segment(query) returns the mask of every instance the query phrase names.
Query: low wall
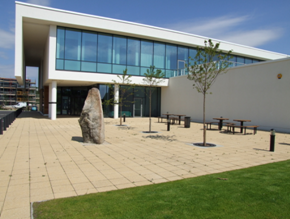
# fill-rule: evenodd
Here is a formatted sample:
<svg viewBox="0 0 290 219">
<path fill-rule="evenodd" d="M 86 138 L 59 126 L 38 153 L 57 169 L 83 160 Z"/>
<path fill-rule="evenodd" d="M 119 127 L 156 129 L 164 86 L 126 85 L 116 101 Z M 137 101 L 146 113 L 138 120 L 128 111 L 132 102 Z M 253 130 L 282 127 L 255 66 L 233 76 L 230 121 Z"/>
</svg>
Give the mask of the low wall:
<svg viewBox="0 0 290 219">
<path fill-rule="evenodd" d="M 230 118 L 229 122 L 235 119 L 249 119 L 253 121 L 247 124 L 260 125 L 259 129 L 265 130 L 269 130 L 273 128 L 278 131 L 290 133 L 290 58 L 264 62 L 232 68 L 225 74 L 219 76 L 209 92 L 213 93 L 206 96 L 206 121 L 213 121 L 213 117 L 219 117 Z M 170 78 L 168 87 L 162 87 L 161 98 L 161 113 L 166 113 L 185 114 L 191 117 L 192 121 L 202 122 L 203 114 L 203 95 L 197 92 L 192 86 L 193 81 L 188 80 L 186 76 L 179 76 L 181 77 Z M 276 78 L 278 74 L 283 74 L 281 79 Z"/>
</svg>

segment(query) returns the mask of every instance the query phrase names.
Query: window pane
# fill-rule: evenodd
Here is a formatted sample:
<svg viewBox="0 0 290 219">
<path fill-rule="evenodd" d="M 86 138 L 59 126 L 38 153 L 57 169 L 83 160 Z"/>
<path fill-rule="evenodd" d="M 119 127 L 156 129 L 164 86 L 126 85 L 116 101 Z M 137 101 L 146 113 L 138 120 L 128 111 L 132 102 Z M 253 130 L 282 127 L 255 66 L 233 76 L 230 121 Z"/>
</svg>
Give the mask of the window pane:
<svg viewBox="0 0 290 219">
<path fill-rule="evenodd" d="M 126 60 L 127 46 L 127 39 L 123 37 L 114 37 L 113 40 L 114 41 L 113 46 L 113 63 L 120 64 L 126 64 Z"/>
<path fill-rule="evenodd" d="M 165 44 L 159 43 L 154 43 L 154 66 L 157 68 L 165 68 Z"/>
<path fill-rule="evenodd" d="M 80 61 L 75 61 L 65 60 L 65 70 L 67 70 L 80 71 Z"/>
<path fill-rule="evenodd" d="M 184 47 L 180 47 L 179 45 L 178 50 L 178 60 L 182 60 L 186 61 L 187 64 L 188 60 L 189 55 L 188 48 Z"/>
<path fill-rule="evenodd" d="M 98 37 L 98 62 L 112 63 L 112 36 L 99 34 Z"/>
<path fill-rule="evenodd" d="M 237 66 L 237 58 L 238 57 L 234 56 L 230 59 L 228 60 L 232 63 L 230 63 L 229 67 L 232 67 Z"/>
<path fill-rule="evenodd" d="M 97 34 L 85 32 L 83 32 L 82 39 L 82 60 L 87 61 L 92 61 L 96 62 L 97 58 Z"/>
<path fill-rule="evenodd" d="M 56 58 L 64 58 L 64 40 L 65 30 L 62 28 L 58 28 L 57 31 L 57 43 L 56 54 Z"/>
<path fill-rule="evenodd" d="M 245 63 L 244 59 L 245 61 L 244 57 L 237 56 L 237 66 L 243 65 Z"/>
<path fill-rule="evenodd" d="M 152 60 L 153 62 L 153 43 L 148 41 L 141 41 L 141 66 L 151 67 L 149 66 L 153 65 Z"/>
<path fill-rule="evenodd" d="M 168 78 L 176 76 L 176 71 L 172 70 L 166 70 L 166 74 L 165 77 Z"/>
<path fill-rule="evenodd" d="M 113 73 L 118 74 L 123 74 L 123 72 L 126 68 L 126 66 L 122 65 L 113 65 Z"/>
<path fill-rule="evenodd" d="M 141 71 L 140 74 L 142 76 L 145 74 L 143 73 L 147 73 L 147 69 L 149 69 L 149 67 L 141 67 L 140 70 Z"/>
<path fill-rule="evenodd" d="M 170 45 L 166 45 L 166 69 L 175 69 L 173 70 L 177 69 L 177 46 Z"/>
<path fill-rule="evenodd" d="M 197 49 L 190 48 L 189 51 L 189 57 L 192 59 L 189 59 L 189 64 L 192 65 L 194 64 L 196 53 L 197 55 Z"/>
<path fill-rule="evenodd" d="M 130 75 L 140 75 L 140 67 L 131 66 L 127 66 L 127 73 Z"/>
<path fill-rule="evenodd" d="M 68 30 L 67 28 L 65 36 L 65 59 L 78 60 L 80 60 L 81 54 L 81 33 L 80 31 L 72 30 Z"/>
<path fill-rule="evenodd" d="M 81 71 L 96 72 L 97 64 L 93 62 L 82 62 L 81 67 Z"/>
<path fill-rule="evenodd" d="M 111 73 L 112 72 L 111 68 L 111 64 L 106 64 L 98 63 L 97 66 L 97 72 L 104 73 Z"/>
<path fill-rule="evenodd" d="M 250 58 L 245 58 L 245 64 L 249 64 L 253 63 L 253 60 Z"/>
<path fill-rule="evenodd" d="M 253 63 L 258 63 L 259 61 L 260 60 L 253 59 Z"/>
<path fill-rule="evenodd" d="M 138 66 L 140 65 L 140 40 L 128 39 L 128 43 L 127 60 L 127 65 L 131 65 Z"/>
<path fill-rule="evenodd" d="M 56 69 L 59 70 L 63 70 L 64 68 L 64 60 L 57 59 L 56 62 Z"/>
</svg>

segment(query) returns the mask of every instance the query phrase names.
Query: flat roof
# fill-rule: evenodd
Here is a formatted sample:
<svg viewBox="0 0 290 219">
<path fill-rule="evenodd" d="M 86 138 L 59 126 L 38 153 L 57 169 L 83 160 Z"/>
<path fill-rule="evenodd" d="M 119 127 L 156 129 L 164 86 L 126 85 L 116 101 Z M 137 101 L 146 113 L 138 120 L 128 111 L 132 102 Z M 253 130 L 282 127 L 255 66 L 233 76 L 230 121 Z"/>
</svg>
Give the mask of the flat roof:
<svg viewBox="0 0 290 219">
<path fill-rule="evenodd" d="M 42 25 L 48 27 L 49 24 L 96 31 L 129 36 L 146 39 L 159 41 L 192 47 L 197 47 L 195 46 L 204 47 L 204 40 L 207 40 L 211 37 L 206 37 L 197 35 L 164 28 L 116 19 L 93 15 L 64 10 L 15 1 L 16 6 L 21 6 L 21 10 L 15 11 L 20 13 L 23 18 L 25 36 L 24 34 L 24 39 L 27 40 L 26 34 L 31 33 L 35 27 L 31 27 L 34 23 L 34 26 L 38 25 L 38 29 Z M 270 60 L 288 57 L 288 55 L 239 44 L 233 43 L 211 38 L 215 42 L 220 42 L 220 49 L 226 51 L 233 50 L 233 54 L 238 55 L 265 60 Z M 25 31 L 25 27 L 29 29 L 29 31 Z M 40 32 L 46 32 L 44 29 Z M 30 13 L 32 9 L 34 13 Z M 38 37 L 44 37 L 43 35 Z"/>
</svg>

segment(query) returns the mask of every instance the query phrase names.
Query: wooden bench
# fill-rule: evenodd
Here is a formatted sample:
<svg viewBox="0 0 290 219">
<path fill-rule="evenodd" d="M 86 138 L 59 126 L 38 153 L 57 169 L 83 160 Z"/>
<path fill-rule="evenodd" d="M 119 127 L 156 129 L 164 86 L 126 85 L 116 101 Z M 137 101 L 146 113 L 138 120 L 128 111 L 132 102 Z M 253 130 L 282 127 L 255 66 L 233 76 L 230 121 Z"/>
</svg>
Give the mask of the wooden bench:
<svg viewBox="0 0 290 219">
<path fill-rule="evenodd" d="M 166 120 L 168 118 L 166 117 L 158 117 L 158 124 L 160 121 L 160 119 L 162 123 L 164 118 Z M 166 122 L 167 122 L 168 121 L 166 121 Z"/>
<path fill-rule="evenodd" d="M 170 121 L 171 124 L 175 124 L 176 121 L 179 121 L 179 118 L 175 117 L 169 117 Z M 167 123 L 167 117 L 158 117 L 158 122 L 161 122 L 159 121 L 163 122 L 163 119 L 165 119 L 165 123 Z"/>
<path fill-rule="evenodd" d="M 210 131 L 211 129 L 211 125 L 214 124 L 218 125 L 220 123 L 218 122 L 205 122 L 207 131 L 208 129 L 208 124 L 210 127 Z"/>
<path fill-rule="evenodd" d="M 244 135 L 246 135 L 246 129 L 249 128 L 253 128 L 253 134 L 255 135 L 257 132 L 257 127 L 260 127 L 255 125 L 244 126 L 229 124 L 227 124 L 227 130 L 228 132 L 233 132 L 234 135 L 235 133 L 235 128 L 243 128 L 244 130 Z M 232 128 L 232 131 L 231 130 Z"/>
<path fill-rule="evenodd" d="M 175 124 L 176 121 L 179 121 L 179 118 L 177 117 L 169 117 L 170 121 L 171 119 L 171 124 Z"/>
</svg>

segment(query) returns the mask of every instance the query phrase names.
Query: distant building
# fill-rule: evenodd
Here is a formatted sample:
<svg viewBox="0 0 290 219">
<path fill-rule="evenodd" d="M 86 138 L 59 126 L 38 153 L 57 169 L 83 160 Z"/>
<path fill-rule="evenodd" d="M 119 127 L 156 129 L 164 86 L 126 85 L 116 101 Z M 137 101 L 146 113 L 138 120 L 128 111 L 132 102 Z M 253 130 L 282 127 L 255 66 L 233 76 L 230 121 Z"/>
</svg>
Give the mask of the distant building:
<svg viewBox="0 0 290 219">
<path fill-rule="evenodd" d="M 39 102 L 38 100 L 37 89 L 35 85 L 36 83 L 31 81 L 30 79 L 26 79 L 25 83 L 25 87 L 19 85 L 16 79 L 8 78 L 0 78 L 0 105 L 14 105 L 18 103 L 19 102 L 27 102 L 28 105 L 35 105 Z"/>
</svg>

